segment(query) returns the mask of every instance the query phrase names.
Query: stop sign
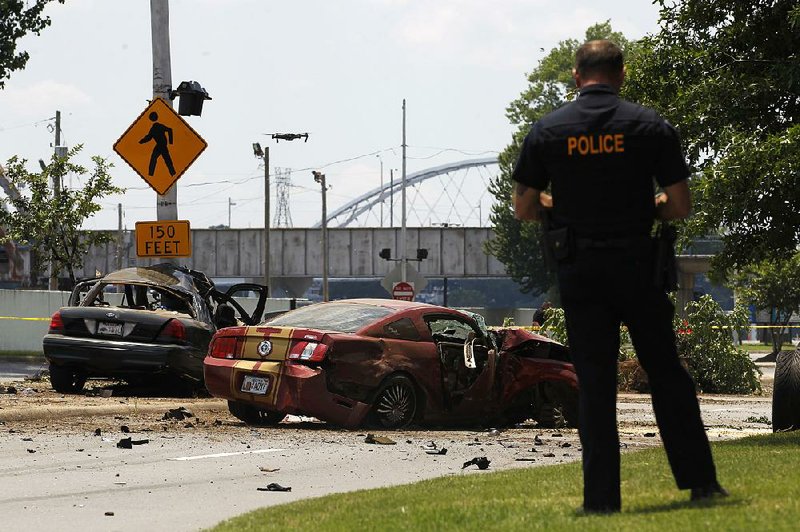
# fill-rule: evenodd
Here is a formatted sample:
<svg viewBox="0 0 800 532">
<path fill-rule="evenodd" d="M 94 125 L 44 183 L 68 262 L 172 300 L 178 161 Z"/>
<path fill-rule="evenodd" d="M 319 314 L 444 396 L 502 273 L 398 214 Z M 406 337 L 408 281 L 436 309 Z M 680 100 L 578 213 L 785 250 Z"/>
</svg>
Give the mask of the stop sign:
<svg viewBox="0 0 800 532">
<path fill-rule="evenodd" d="M 394 284 L 392 290 L 392 295 L 393 299 L 397 300 L 408 301 L 412 301 L 414 297 L 414 287 L 412 283 L 406 282 L 398 282 Z"/>
</svg>

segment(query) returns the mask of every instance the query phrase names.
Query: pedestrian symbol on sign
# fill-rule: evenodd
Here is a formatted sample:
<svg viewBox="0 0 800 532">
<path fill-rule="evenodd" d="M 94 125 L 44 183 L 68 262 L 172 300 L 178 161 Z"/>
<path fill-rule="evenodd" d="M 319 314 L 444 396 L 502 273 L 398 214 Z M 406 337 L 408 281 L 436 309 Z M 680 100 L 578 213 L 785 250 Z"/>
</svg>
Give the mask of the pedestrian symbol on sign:
<svg viewBox="0 0 800 532">
<path fill-rule="evenodd" d="M 173 132 L 172 128 L 158 122 L 158 114 L 155 112 L 151 112 L 148 117 L 153 123 L 148 134 L 139 141 L 140 144 L 144 144 L 152 140 L 155 141 L 149 164 L 148 175 L 153 177 L 158 157 L 163 159 L 171 176 L 175 176 L 175 171 L 169 151 L 168 145 L 173 144 Z"/>
</svg>

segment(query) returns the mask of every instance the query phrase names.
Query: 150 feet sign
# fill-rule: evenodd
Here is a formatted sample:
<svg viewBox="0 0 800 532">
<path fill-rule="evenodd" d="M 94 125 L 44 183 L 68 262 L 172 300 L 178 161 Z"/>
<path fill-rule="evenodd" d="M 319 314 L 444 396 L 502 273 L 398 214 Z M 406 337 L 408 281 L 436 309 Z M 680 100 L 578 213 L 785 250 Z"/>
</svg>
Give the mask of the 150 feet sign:
<svg viewBox="0 0 800 532">
<path fill-rule="evenodd" d="M 136 222 L 135 232 L 136 236 L 136 251 L 138 257 L 191 257 L 191 242 L 190 225 L 188 220 L 162 220 L 156 221 Z"/>
</svg>

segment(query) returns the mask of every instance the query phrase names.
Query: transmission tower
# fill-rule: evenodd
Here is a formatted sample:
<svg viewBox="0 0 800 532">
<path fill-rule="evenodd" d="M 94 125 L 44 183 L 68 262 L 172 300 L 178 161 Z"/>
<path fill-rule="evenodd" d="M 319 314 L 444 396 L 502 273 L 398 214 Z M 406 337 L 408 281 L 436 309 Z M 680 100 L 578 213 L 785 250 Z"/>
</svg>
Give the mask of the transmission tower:
<svg viewBox="0 0 800 532">
<path fill-rule="evenodd" d="M 275 168 L 275 179 L 276 187 L 277 207 L 273 223 L 275 227 L 292 228 L 292 221 L 289 206 L 289 195 L 291 184 L 291 169 L 287 168 Z"/>
</svg>

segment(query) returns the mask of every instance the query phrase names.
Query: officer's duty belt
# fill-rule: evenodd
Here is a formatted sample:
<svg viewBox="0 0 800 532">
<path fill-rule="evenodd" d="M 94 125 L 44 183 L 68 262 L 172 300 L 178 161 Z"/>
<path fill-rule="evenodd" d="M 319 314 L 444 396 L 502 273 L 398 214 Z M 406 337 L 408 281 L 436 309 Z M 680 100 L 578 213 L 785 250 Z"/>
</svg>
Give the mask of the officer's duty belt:
<svg viewBox="0 0 800 532">
<path fill-rule="evenodd" d="M 578 250 L 594 249 L 626 249 L 650 243 L 653 240 L 647 236 L 633 236 L 631 237 L 603 238 L 585 238 L 579 237 L 575 239 L 575 245 Z"/>
</svg>

